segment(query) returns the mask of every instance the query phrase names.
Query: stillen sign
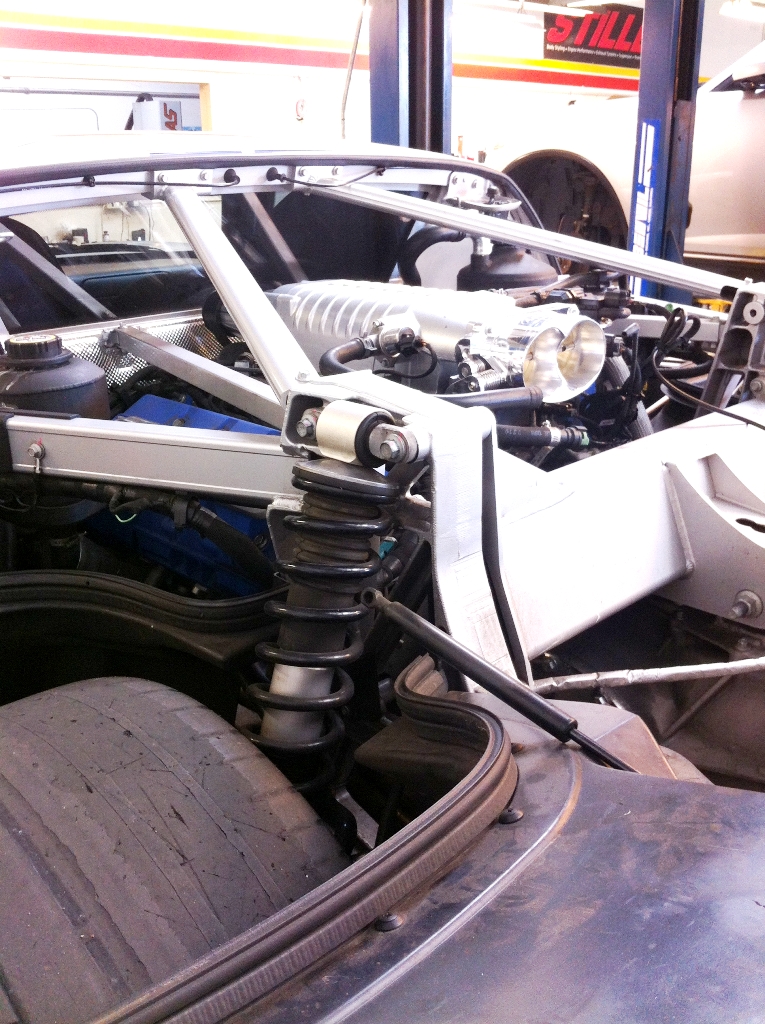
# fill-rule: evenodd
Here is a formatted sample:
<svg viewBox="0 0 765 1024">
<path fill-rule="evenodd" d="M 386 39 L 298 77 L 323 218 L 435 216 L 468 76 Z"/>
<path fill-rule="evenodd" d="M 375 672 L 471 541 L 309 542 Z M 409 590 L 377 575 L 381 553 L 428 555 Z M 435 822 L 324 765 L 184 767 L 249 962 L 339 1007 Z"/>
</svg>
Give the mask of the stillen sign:
<svg viewBox="0 0 765 1024">
<path fill-rule="evenodd" d="M 639 68 L 642 37 L 643 9 L 618 5 L 609 5 L 594 13 L 579 17 L 548 13 L 544 15 L 545 40 L 544 45 L 544 58 L 554 60 L 572 60 L 583 63 L 604 64 L 614 66 Z"/>
</svg>

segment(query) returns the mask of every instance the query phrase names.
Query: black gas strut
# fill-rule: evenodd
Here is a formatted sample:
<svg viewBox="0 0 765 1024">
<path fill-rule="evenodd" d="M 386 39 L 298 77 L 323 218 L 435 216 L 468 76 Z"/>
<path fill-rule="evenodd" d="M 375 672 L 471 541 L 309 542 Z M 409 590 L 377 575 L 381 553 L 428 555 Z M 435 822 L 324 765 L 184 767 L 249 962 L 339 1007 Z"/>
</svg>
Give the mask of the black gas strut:
<svg viewBox="0 0 765 1024">
<path fill-rule="evenodd" d="M 635 772 L 635 769 L 579 730 L 577 720 L 531 690 L 518 680 L 502 672 L 416 613 L 397 602 L 389 601 L 378 590 L 366 589 L 361 596 L 366 605 L 375 609 L 406 633 L 539 727 L 563 743 L 573 740 L 595 761 L 623 771 Z"/>
</svg>

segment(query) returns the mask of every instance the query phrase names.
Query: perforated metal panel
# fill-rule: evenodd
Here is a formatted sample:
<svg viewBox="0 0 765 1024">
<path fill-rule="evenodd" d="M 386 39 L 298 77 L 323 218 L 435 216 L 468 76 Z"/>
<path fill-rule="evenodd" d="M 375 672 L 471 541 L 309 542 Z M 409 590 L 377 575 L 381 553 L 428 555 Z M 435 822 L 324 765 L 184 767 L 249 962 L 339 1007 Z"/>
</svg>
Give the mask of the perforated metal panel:
<svg viewBox="0 0 765 1024">
<path fill-rule="evenodd" d="M 81 327 L 60 329 L 57 333 L 61 336 L 64 347 L 75 354 L 96 364 L 104 369 L 109 387 L 123 385 L 134 373 L 148 365 L 144 360 L 114 348 L 103 346 L 101 342 L 115 327 L 136 326 L 161 339 L 210 359 L 216 359 L 223 347 L 203 323 L 200 309 L 183 312 L 151 317 L 141 317 Z"/>
</svg>

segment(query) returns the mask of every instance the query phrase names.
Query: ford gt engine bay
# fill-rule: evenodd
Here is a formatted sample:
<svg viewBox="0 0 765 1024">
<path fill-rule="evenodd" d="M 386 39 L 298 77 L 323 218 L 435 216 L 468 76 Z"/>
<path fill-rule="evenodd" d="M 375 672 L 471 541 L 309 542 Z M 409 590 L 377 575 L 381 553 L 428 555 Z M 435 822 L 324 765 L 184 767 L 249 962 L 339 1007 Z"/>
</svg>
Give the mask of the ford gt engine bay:
<svg viewBox="0 0 765 1024">
<path fill-rule="evenodd" d="M 586 982 L 587 956 L 607 958 L 609 926 L 592 890 L 591 833 L 614 858 L 613 890 L 625 906 L 650 890 L 657 908 L 688 878 L 706 908 L 759 893 L 757 844 L 765 827 L 765 369 L 765 287 L 543 231 L 524 195 L 504 175 L 457 159 L 379 147 L 365 154 L 261 152 L 244 140 L 177 140 L 170 154 L 97 138 L 63 142 L 58 163 L 35 151 L 0 169 L 0 604 L 3 638 L 0 720 L 0 1004 L 9 1022 L 258 1020 L 431 1019 L 406 1003 L 399 980 L 416 967 L 433 998 L 447 982 L 426 950 L 443 946 L 527 870 L 549 967 L 589 994 L 574 1019 L 601 1022 L 612 981 Z M 542 984 L 515 923 L 493 939 L 516 990 L 516 1020 L 529 1021 Z M 738 925 L 721 912 L 693 950 L 709 967 L 703 1020 L 742 1019 L 712 1010 Z M 571 881 L 581 905 L 583 959 L 575 969 L 556 896 Z M 476 1020 L 495 1020 L 489 989 L 476 980 L 483 947 L 458 967 Z M 650 1014 L 647 1002 L 622 1020 L 665 1019 L 685 998 L 677 973 Z M 563 1019 L 563 1004 L 550 992 L 543 1019 Z M 638 965 L 637 933 L 615 924 Z M 761 953 L 757 929 L 746 934 L 753 964 Z M 738 875 L 727 891 L 726 857 Z"/>
</svg>

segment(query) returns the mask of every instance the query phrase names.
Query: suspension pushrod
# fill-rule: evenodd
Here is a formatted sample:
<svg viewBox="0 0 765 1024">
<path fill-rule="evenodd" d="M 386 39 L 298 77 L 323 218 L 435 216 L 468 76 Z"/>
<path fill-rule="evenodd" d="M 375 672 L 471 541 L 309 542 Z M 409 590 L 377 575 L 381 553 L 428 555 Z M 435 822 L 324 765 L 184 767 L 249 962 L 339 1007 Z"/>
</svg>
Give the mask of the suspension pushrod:
<svg viewBox="0 0 765 1024">
<path fill-rule="evenodd" d="M 518 680 L 501 671 L 436 627 L 421 616 L 397 602 L 388 601 L 379 591 L 368 589 L 361 594 L 362 602 L 378 611 L 403 631 L 515 710 L 562 743 L 574 740 L 591 759 L 620 770 L 634 772 L 634 768 L 579 730 L 577 720 L 535 693 Z"/>
</svg>

